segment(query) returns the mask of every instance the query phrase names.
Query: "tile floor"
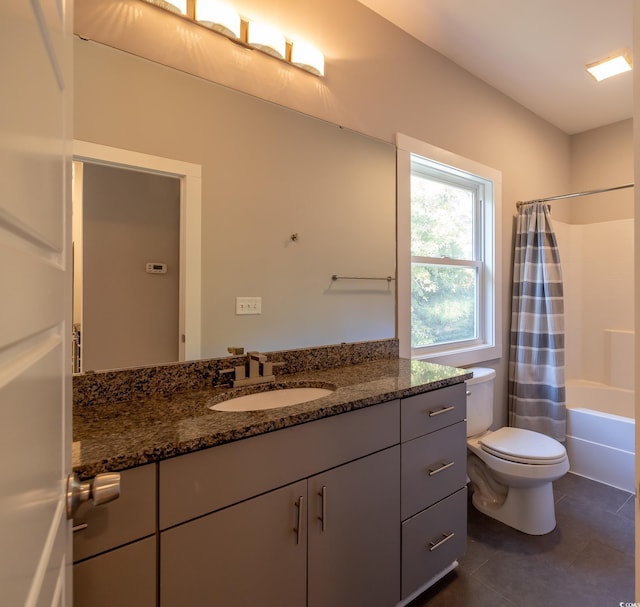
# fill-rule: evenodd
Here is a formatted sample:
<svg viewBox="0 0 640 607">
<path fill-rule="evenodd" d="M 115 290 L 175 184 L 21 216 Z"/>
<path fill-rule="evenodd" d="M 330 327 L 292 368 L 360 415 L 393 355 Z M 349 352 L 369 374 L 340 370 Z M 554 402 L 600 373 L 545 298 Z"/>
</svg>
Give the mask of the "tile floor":
<svg viewBox="0 0 640 607">
<path fill-rule="evenodd" d="M 469 502 L 467 551 L 456 570 L 411 603 L 410 607 L 618 607 L 620 602 L 634 602 L 634 499 L 632 494 L 569 473 L 554 484 L 557 528 L 545 536 L 527 536 L 477 512 Z"/>
</svg>

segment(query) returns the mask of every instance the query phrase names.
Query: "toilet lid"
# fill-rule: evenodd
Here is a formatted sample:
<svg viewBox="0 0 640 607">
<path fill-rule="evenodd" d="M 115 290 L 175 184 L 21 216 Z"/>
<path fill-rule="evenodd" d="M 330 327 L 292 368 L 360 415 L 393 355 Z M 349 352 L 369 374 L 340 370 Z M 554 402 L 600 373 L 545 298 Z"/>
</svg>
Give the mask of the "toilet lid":
<svg viewBox="0 0 640 607">
<path fill-rule="evenodd" d="M 505 427 L 489 433 L 480 439 L 480 444 L 485 451 L 497 457 L 514 462 L 532 464 L 554 464 L 563 461 L 566 457 L 566 451 L 563 445 L 554 439 L 540 433 L 518 428 Z"/>
</svg>

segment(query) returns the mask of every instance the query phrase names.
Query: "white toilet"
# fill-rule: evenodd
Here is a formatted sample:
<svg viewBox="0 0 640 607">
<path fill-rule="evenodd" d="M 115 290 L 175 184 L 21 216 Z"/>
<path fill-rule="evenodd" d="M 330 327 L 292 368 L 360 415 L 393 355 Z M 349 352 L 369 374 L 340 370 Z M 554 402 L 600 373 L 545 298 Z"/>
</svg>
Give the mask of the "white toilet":
<svg viewBox="0 0 640 607">
<path fill-rule="evenodd" d="M 493 407 L 495 370 L 477 367 L 469 369 L 475 376 L 467 382 L 467 444 L 468 448 L 467 471 L 473 489 L 472 504 L 481 512 L 527 534 L 540 535 L 551 532 L 556 526 L 552 481 L 557 480 L 569 471 L 569 462 L 565 448 L 560 442 L 543 434 L 522 429 L 506 427 L 493 431 L 489 430 L 493 420 Z"/>
</svg>

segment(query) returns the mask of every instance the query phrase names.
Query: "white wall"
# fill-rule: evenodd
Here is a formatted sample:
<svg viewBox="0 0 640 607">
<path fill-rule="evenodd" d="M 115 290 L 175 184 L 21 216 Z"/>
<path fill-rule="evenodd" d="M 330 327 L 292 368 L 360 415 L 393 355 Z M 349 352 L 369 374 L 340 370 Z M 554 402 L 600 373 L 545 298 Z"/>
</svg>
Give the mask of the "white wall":
<svg viewBox="0 0 640 607">
<path fill-rule="evenodd" d="M 615 375 L 609 365 L 611 350 L 611 337 L 606 330 L 634 331 L 634 219 L 625 219 L 614 221 L 575 225 L 554 221 L 562 265 L 565 298 L 566 378 L 584 379 L 609 384 Z M 633 384 L 632 377 L 627 377 L 623 387 L 629 387 Z"/>
</svg>

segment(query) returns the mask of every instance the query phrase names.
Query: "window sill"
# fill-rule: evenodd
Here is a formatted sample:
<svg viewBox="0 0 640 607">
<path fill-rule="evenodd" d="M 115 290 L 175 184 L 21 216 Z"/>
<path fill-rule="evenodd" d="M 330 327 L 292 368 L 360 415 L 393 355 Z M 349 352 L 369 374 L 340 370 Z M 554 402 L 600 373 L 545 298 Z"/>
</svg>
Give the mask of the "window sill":
<svg viewBox="0 0 640 607">
<path fill-rule="evenodd" d="M 501 346 L 485 344 L 464 349 L 459 349 L 429 354 L 412 354 L 412 359 L 418 360 L 422 360 L 438 364 L 455 367 L 465 367 L 492 360 L 501 358 L 502 354 L 502 350 Z"/>
</svg>

